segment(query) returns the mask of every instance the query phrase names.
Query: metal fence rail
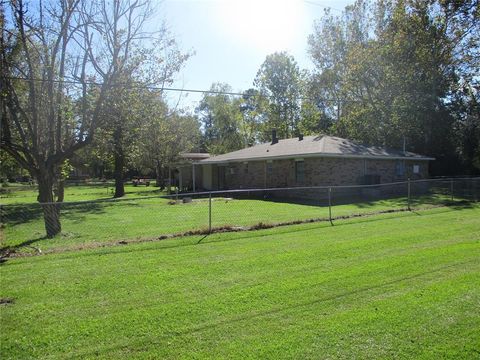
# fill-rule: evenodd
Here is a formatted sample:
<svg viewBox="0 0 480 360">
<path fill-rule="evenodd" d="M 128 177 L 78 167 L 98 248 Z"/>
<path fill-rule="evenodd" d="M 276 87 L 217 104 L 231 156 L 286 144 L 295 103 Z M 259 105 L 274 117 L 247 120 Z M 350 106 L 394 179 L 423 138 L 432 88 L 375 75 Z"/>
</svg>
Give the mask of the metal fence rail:
<svg viewBox="0 0 480 360">
<path fill-rule="evenodd" d="M 62 232 L 59 239 L 67 244 L 85 244 L 93 242 L 108 242 L 133 239 L 158 238 L 179 234 L 209 233 L 214 231 L 254 229 L 284 224 L 319 221 L 328 221 L 333 224 L 336 219 L 383 212 L 400 211 L 439 206 L 466 206 L 478 201 L 480 194 L 480 178 L 445 178 L 370 185 L 301 187 L 266 189 L 247 189 L 189 193 L 121 199 L 111 199 L 43 204 L 37 203 L 0 205 L 4 245 L 17 246 L 41 239 L 45 233 L 43 211 L 46 206 L 55 206 L 59 212 L 62 225 Z"/>
</svg>

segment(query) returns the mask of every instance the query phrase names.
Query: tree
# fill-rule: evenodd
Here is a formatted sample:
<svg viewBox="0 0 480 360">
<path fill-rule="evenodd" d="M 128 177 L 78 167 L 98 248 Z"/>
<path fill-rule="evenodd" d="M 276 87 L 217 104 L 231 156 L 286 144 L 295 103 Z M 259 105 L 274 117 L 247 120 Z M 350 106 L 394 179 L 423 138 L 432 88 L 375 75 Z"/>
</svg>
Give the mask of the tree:
<svg viewBox="0 0 480 360">
<path fill-rule="evenodd" d="M 240 110 L 242 115 L 241 132 L 244 136 L 245 140 L 245 146 L 251 146 L 260 141 L 265 141 L 269 139 L 271 133 L 265 134 L 263 125 L 266 121 L 267 115 L 268 100 L 256 89 L 250 88 L 243 92 L 243 96 L 240 100 Z"/>
<path fill-rule="evenodd" d="M 106 100 L 115 87 L 121 86 L 119 79 L 132 68 L 148 70 L 149 64 L 141 57 L 132 58 L 143 51 L 153 53 L 158 49 L 153 42 L 149 51 L 144 39 L 150 35 L 142 30 L 145 22 L 152 11 L 149 0 L 100 0 L 96 1 L 78 0 L 61 0 L 57 2 L 40 3 L 34 11 L 32 3 L 21 0 L 11 1 L 9 9 L 1 8 L 2 34 L 0 40 L 1 87 L 3 91 L 1 98 L 2 127 L 1 142 L 2 148 L 8 153 L 37 180 L 39 188 L 39 200 L 42 204 L 47 237 L 53 237 L 61 231 L 59 207 L 55 202 L 54 187 L 61 177 L 62 165 L 76 152 L 92 142 L 96 131 L 102 124 Z M 160 39 L 168 43 L 169 39 Z"/>
<path fill-rule="evenodd" d="M 167 166 L 179 160 L 179 154 L 183 152 L 188 152 L 195 148 L 199 148 L 201 136 L 199 123 L 196 117 L 189 115 L 183 114 L 179 111 L 169 109 L 161 94 L 151 91 L 144 93 L 142 98 L 143 106 L 143 116 L 147 120 L 143 122 L 138 130 L 138 139 L 134 155 L 133 164 L 140 169 L 153 170 L 156 175 L 156 185 L 160 187 L 164 187 L 165 170 Z"/>
<path fill-rule="evenodd" d="M 164 26 L 157 34 L 154 43 L 154 50 L 145 51 L 145 49 L 133 50 L 131 59 L 114 81 L 123 85 L 114 88 L 106 99 L 105 112 L 103 116 L 106 120 L 103 129 L 104 134 L 110 138 L 110 147 L 113 154 L 115 187 L 114 197 L 118 198 L 124 196 L 124 171 L 127 165 L 131 160 L 138 137 L 140 129 L 154 115 L 144 109 L 151 104 L 144 99 L 152 97 L 147 86 L 156 85 L 160 87 L 172 85 L 174 74 L 179 71 L 191 54 L 180 52 L 176 43 L 171 37 Z"/>
<path fill-rule="evenodd" d="M 240 149 L 246 146 L 246 139 L 245 134 L 242 130 L 243 125 L 242 114 L 240 110 L 241 100 L 225 93 L 232 92 L 231 86 L 225 84 L 218 83 L 212 85 L 210 92 L 205 94 L 196 110 L 204 129 L 204 134 L 203 139 L 205 148 L 209 153 L 216 154 L 220 154 Z"/>
<path fill-rule="evenodd" d="M 478 41 L 475 45 L 472 39 L 478 39 L 478 1 L 459 2 L 439 1 L 381 1 L 372 2 L 358 0 L 354 5 L 347 7 L 341 17 L 333 16 L 327 11 L 323 18 L 316 23 L 314 32 L 309 38 L 309 50 L 316 67 L 315 80 L 319 97 L 337 99 L 337 103 L 331 103 L 329 113 L 337 113 L 334 129 L 337 134 L 365 142 L 400 147 L 406 138 L 408 149 L 435 156 L 445 164 L 454 160 L 452 156 L 455 152 L 452 134 L 455 117 L 449 104 L 461 78 L 467 82 L 471 81 L 472 53 L 478 54 Z M 440 172 L 446 171 L 444 167 L 434 170 Z"/>
<path fill-rule="evenodd" d="M 323 133 L 323 134 L 330 133 L 332 130 L 333 120 L 336 115 L 329 110 L 329 103 L 325 101 L 317 91 L 318 88 L 314 78 L 309 74 L 305 74 L 302 90 L 303 97 L 300 110 L 300 119 L 298 123 L 298 132 L 299 132 L 305 135 L 311 135 Z"/>
<path fill-rule="evenodd" d="M 267 115 L 264 124 L 264 130 L 276 129 L 279 136 L 285 138 L 292 137 L 298 130 L 298 123 L 300 116 L 300 103 L 302 80 L 302 76 L 299 68 L 293 57 L 285 52 L 280 52 L 268 55 L 258 71 L 254 81 L 254 85 L 258 90 L 261 95 L 268 99 Z"/>
</svg>

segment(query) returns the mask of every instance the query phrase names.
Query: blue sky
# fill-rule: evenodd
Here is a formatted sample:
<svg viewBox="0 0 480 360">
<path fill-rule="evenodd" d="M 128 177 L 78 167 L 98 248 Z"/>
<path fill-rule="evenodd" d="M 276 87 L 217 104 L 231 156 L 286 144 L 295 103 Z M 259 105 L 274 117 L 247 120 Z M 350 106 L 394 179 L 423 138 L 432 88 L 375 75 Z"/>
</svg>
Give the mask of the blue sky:
<svg viewBox="0 0 480 360">
<path fill-rule="evenodd" d="M 189 59 L 186 65 L 178 75 L 174 86 L 193 89 L 209 89 L 213 82 L 224 82 L 230 84 L 235 92 L 250 88 L 257 71 L 267 55 L 276 51 L 287 51 L 295 57 L 300 67 L 310 69 L 312 65 L 307 52 L 307 37 L 312 32 L 314 20 L 321 17 L 325 7 L 331 7 L 334 14 L 341 14 L 338 12 L 354 0 L 310 0 L 166 0 L 158 5 L 155 21 L 165 20 L 168 27 L 184 51 L 193 50 L 196 54 Z M 180 100 L 180 106 L 193 110 L 202 95 L 190 94 Z M 179 94 L 171 93 L 168 97 L 172 104 L 177 102 Z"/>
</svg>

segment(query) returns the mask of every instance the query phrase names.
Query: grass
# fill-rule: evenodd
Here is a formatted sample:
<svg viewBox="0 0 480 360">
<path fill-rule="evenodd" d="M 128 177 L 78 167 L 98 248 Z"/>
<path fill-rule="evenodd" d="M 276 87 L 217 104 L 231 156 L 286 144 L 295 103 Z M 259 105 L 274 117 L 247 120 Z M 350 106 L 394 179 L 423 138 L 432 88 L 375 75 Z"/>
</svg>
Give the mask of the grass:
<svg viewBox="0 0 480 360">
<path fill-rule="evenodd" d="M 104 183 L 106 184 L 90 185 L 85 185 L 81 184 L 77 185 L 67 185 L 65 188 L 65 201 L 71 202 L 74 201 L 85 201 L 103 199 L 108 199 L 113 197 L 114 187 L 113 183 Z M 3 187 L 4 193 L 1 194 L 0 202 L 5 205 L 12 204 L 17 204 L 36 203 L 38 194 L 36 187 L 20 185 L 21 184 L 13 184 L 7 187 Z M 133 197 L 157 195 L 163 194 L 162 193 L 159 188 L 152 186 L 139 186 L 135 187 L 128 183 L 125 186 L 125 198 Z"/>
<path fill-rule="evenodd" d="M 12 205 L 3 208 L 4 227 L 3 231 L 4 235 L 0 244 L 1 248 L 14 247 L 17 251 L 32 252 L 34 248 L 39 248 L 43 251 L 60 248 L 65 249 L 124 240 L 141 240 L 193 230 L 208 230 L 209 214 L 208 199 L 198 199 L 191 203 L 171 205 L 167 199 L 156 197 L 152 198 L 137 198 L 124 201 L 86 203 L 80 204 L 63 204 L 61 209 L 62 234 L 53 239 L 44 239 L 44 227 L 42 210 L 38 204 Z M 274 224 L 309 219 L 328 218 L 329 214 L 328 206 L 311 205 L 250 199 L 234 199 L 214 198 L 212 204 L 212 227 L 235 226 L 239 227 L 260 224 Z M 401 197 L 387 200 L 361 201 L 351 204 L 336 205 L 331 209 L 334 217 L 375 212 L 390 209 L 404 209 L 407 205 L 407 198 Z M 425 197 L 418 197 L 412 200 L 412 206 L 420 207 L 445 203 L 446 197 L 442 195 Z"/>
<path fill-rule="evenodd" d="M 1 321 L 0 348 L 3 359 L 49 358 L 134 358 L 141 359 L 164 358 L 259 358 L 274 359 L 291 358 L 314 359 L 322 358 L 473 359 L 480 357 L 480 207 L 462 209 L 440 208 L 414 213 L 385 214 L 377 216 L 337 221 L 333 227 L 321 222 L 250 232 L 215 234 L 204 238 L 199 236 L 10 260 L 0 266 L 1 283 L 0 297 L 12 299 L 13 303 L 0 306 Z"/>
</svg>

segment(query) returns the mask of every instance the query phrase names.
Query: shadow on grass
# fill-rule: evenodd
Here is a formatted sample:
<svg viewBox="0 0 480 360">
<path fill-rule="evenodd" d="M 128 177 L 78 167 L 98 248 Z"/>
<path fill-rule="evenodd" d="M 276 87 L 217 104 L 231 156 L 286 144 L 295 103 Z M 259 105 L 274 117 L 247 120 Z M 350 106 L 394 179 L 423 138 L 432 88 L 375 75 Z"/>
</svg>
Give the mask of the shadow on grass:
<svg viewBox="0 0 480 360">
<path fill-rule="evenodd" d="M 315 223 L 316 226 L 306 228 L 290 226 L 273 227 L 267 230 L 263 229 L 263 231 L 253 230 L 238 232 L 236 236 L 229 236 L 228 238 L 218 239 L 218 235 L 227 234 L 221 233 L 208 235 L 194 236 L 188 236 L 191 241 L 180 244 L 176 243 L 169 245 L 154 248 L 150 247 L 139 249 L 135 247 L 131 248 L 121 248 L 114 245 L 116 244 L 108 244 L 108 251 L 106 247 L 100 248 L 83 249 L 86 250 L 99 250 L 101 251 L 85 252 L 79 253 L 74 249 L 66 249 L 63 256 L 59 258 L 68 259 L 73 255 L 83 257 L 134 253 L 165 250 L 202 245 L 206 245 L 212 243 L 221 243 L 240 240 L 247 238 L 254 239 L 283 234 L 300 233 L 325 228 L 330 228 L 331 226 L 327 219 L 324 221 Z M 394 213 L 386 213 L 393 216 L 383 217 L 374 217 L 368 216 L 343 219 L 341 222 L 336 221 L 334 226 L 349 226 L 359 224 L 370 223 L 398 218 Z M 148 243 L 157 244 L 163 240 L 158 239 L 148 239 L 144 241 L 131 242 L 127 245 L 138 245 Z M 404 212 L 405 219 L 409 217 L 426 216 L 418 212 L 410 211 L 412 212 Z M 469 207 L 451 208 L 447 207 L 442 213 L 471 208 L 476 206 L 467 206 Z M 168 239 L 173 242 L 182 238 L 181 237 Z M 205 243 L 204 239 L 211 239 Z"/>
<path fill-rule="evenodd" d="M 60 210 L 60 220 L 65 219 L 72 220 L 77 222 L 84 221 L 89 214 L 104 214 L 108 208 L 112 206 L 133 207 L 139 207 L 140 205 L 133 201 L 120 203 L 108 202 L 102 202 L 68 203 L 58 203 Z M 19 225 L 39 220 L 43 218 L 43 207 L 39 204 L 23 204 L 21 205 L 4 205 L 0 207 L 0 211 L 2 222 L 12 226 Z"/>
<path fill-rule="evenodd" d="M 39 250 L 31 246 L 33 245 L 40 241 L 45 240 L 48 238 L 46 236 L 42 236 L 37 238 L 27 240 L 15 245 L 12 245 L 0 247 L 0 257 L 2 257 L 9 252 L 14 252 L 19 249 L 22 248 L 27 247 L 31 247 L 35 249 L 35 250 Z"/>
<path fill-rule="evenodd" d="M 379 207 L 406 207 L 408 204 L 408 198 L 397 193 L 387 194 L 382 194 L 378 196 L 369 195 L 349 194 L 339 194 L 332 191 L 332 207 L 350 205 L 361 209 L 365 209 Z M 317 198 L 314 193 L 310 198 L 300 197 L 285 197 L 268 194 L 249 195 L 247 194 L 235 198 L 239 200 L 260 200 L 273 203 L 288 204 L 293 204 L 316 207 L 329 207 L 328 199 L 324 193 L 320 192 Z M 449 206 L 451 202 L 449 193 L 426 192 L 420 195 L 412 195 L 410 202 L 411 207 L 417 207 L 423 205 L 445 205 Z M 472 202 L 471 196 L 465 196 L 455 195 L 455 202 Z"/>
</svg>

